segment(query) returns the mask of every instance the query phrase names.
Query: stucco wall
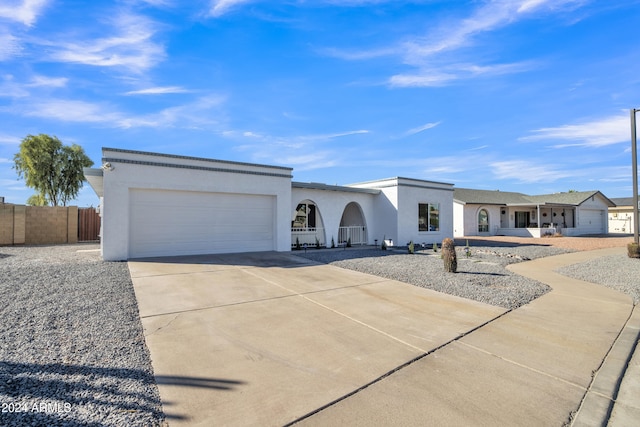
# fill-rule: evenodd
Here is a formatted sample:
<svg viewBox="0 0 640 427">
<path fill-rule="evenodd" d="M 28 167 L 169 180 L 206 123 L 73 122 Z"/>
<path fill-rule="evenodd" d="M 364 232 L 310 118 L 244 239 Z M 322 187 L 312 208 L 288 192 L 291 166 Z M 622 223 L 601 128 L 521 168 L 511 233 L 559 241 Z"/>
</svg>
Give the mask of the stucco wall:
<svg viewBox="0 0 640 427">
<path fill-rule="evenodd" d="M 330 244 L 332 237 L 337 242 L 339 228 L 341 219 L 347 205 L 352 202 L 357 203 L 362 210 L 366 227 L 367 227 L 369 243 L 373 243 L 375 236 L 376 224 L 374 208 L 374 200 L 377 196 L 373 194 L 344 191 L 338 191 L 307 188 L 298 188 L 294 187 L 291 191 L 291 201 L 289 215 L 289 227 L 298 204 L 306 200 L 312 201 L 317 206 L 317 211 L 316 215 L 320 215 L 325 231 L 325 243 Z"/>
</svg>

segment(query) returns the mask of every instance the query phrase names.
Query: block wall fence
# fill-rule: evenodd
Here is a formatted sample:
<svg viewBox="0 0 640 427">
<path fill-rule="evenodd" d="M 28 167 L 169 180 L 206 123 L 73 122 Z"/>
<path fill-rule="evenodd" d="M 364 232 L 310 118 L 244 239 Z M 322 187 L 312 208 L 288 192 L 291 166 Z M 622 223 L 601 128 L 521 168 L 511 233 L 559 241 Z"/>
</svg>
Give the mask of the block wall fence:
<svg viewBox="0 0 640 427">
<path fill-rule="evenodd" d="M 78 243 L 78 207 L 74 206 L 64 207 L 30 206 L 7 204 L 0 204 L 0 245 L 17 245 L 24 244 L 28 245 L 47 244 Z"/>
</svg>

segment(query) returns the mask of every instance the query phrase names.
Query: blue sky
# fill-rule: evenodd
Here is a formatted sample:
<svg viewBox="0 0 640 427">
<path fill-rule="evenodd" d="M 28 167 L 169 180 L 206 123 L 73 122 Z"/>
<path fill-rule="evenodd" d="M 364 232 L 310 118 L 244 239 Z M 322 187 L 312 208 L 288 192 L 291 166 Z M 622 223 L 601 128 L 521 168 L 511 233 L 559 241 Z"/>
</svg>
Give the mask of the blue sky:
<svg viewBox="0 0 640 427">
<path fill-rule="evenodd" d="M 68 144 L 80 144 L 99 167 L 102 146 L 294 167 L 294 180 L 342 184 L 399 176 L 453 183 L 460 187 L 540 194 L 572 190 L 599 190 L 609 197 L 631 197 L 630 108 L 640 108 L 640 0 L 573 0 L 463 1 L 413 0 L 222 0 L 185 2 L 177 0 L 68 1 L 54 0 L 0 0 L 0 194 L 7 202 L 24 203 L 31 194 L 11 167 L 21 139 L 29 134 L 48 133 Z M 82 207 L 99 203 L 87 184 L 76 203 Z"/>
</svg>

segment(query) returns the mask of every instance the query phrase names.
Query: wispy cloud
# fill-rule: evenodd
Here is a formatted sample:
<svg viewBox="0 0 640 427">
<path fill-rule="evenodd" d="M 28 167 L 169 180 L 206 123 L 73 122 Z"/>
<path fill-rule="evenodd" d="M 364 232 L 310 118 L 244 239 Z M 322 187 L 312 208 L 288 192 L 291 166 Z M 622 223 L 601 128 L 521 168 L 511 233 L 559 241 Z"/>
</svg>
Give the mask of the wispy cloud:
<svg viewBox="0 0 640 427">
<path fill-rule="evenodd" d="M 9 146 L 16 145 L 16 146 L 20 144 L 22 138 L 18 137 L 4 134 L 0 134 L 0 145 L 5 145 Z"/>
<path fill-rule="evenodd" d="M 8 33 L 0 33 L 0 62 L 18 55 L 22 50 L 22 46 L 18 38 Z"/>
<path fill-rule="evenodd" d="M 510 160 L 508 161 L 497 161 L 490 164 L 492 172 L 495 178 L 503 180 L 512 180 L 523 183 L 548 183 L 562 179 L 573 176 L 564 166 L 555 166 L 551 164 L 541 164 L 540 162 L 523 160 Z"/>
<path fill-rule="evenodd" d="M 473 78 L 478 77 L 488 77 L 528 71 L 536 67 L 535 62 L 527 61 L 516 63 L 484 65 L 466 64 L 447 64 L 439 68 L 421 68 L 415 73 L 393 75 L 389 80 L 389 84 L 394 87 L 434 87 L 446 85 L 456 80 Z"/>
<path fill-rule="evenodd" d="M 239 5 L 251 2 L 253 0 L 213 0 L 207 16 L 215 17 L 219 17 L 227 13 L 232 9 Z"/>
<path fill-rule="evenodd" d="M 600 147 L 630 141 L 630 117 L 626 114 L 622 114 L 593 121 L 576 124 L 569 124 L 556 127 L 550 127 L 537 129 L 532 131 L 533 135 L 520 138 L 519 140 L 524 141 L 550 140 L 571 141 L 566 143 L 561 143 L 553 145 L 554 148 L 560 148 L 572 146 L 593 147 Z"/>
<path fill-rule="evenodd" d="M 52 87 L 57 88 L 66 86 L 68 82 L 68 78 L 62 77 L 52 77 L 37 75 L 32 78 L 30 82 L 24 86 L 31 87 Z"/>
<path fill-rule="evenodd" d="M 421 126 L 411 129 L 406 132 L 405 133 L 406 136 L 413 135 L 435 127 L 441 124 L 441 121 L 437 121 L 439 122 L 434 122 L 425 124 Z"/>
<path fill-rule="evenodd" d="M 125 95 L 158 95 L 163 94 L 182 93 L 186 93 L 191 92 L 186 89 L 179 86 L 166 86 L 164 87 L 154 87 L 126 92 Z"/>
<path fill-rule="evenodd" d="M 26 26 L 32 26 L 43 9 L 49 2 L 48 0 L 24 0 L 17 2 L 13 2 L 13 4 L 7 4 L 3 2 L 5 4 L 0 4 L 0 18 L 6 19 L 22 23 Z"/>
<path fill-rule="evenodd" d="M 114 106 L 104 103 L 93 103 L 80 100 L 60 99 L 45 99 L 8 107 L 0 108 L 0 112 L 9 112 L 29 117 L 34 117 L 65 122 L 96 124 L 106 127 L 121 128 L 152 127 L 159 128 L 177 127 L 182 128 L 195 128 L 214 124 L 220 121 L 213 112 L 223 104 L 225 98 L 220 96 L 213 95 L 201 97 L 190 103 L 164 109 L 157 112 L 143 115 L 132 115 L 119 110 Z"/>
<path fill-rule="evenodd" d="M 253 161 L 260 162 L 268 162 L 276 164 L 284 164 L 295 167 L 297 171 L 304 171 L 331 167 L 339 165 L 346 152 L 344 148 L 332 149 L 328 145 L 333 139 L 368 134 L 369 130 L 355 130 L 318 134 L 283 136 L 276 136 L 250 131 L 227 131 L 222 134 L 241 143 L 235 149 L 251 153 Z"/>
<path fill-rule="evenodd" d="M 120 14 L 112 23 L 115 35 L 86 41 L 66 41 L 58 43 L 43 42 L 43 44 L 52 46 L 53 52 L 49 58 L 56 61 L 75 63 L 103 67 L 120 67 L 138 73 L 146 71 L 165 58 L 164 46 L 152 40 L 157 30 L 154 22 L 144 16 L 128 14 Z"/>
</svg>

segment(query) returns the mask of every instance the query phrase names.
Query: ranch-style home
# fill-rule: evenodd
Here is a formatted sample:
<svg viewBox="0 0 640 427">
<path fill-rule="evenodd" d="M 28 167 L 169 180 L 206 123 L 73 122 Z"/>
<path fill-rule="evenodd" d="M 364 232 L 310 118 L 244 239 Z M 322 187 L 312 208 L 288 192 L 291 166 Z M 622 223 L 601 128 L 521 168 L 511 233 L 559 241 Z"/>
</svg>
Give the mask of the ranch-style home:
<svg viewBox="0 0 640 427">
<path fill-rule="evenodd" d="M 381 244 L 384 238 L 390 245 L 405 245 L 409 242 L 432 244 L 453 236 L 453 184 L 398 177 L 343 186 L 292 182 L 292 168 L 109 148 L 103 148 L 102 167 L 85 169 L 85 177 L 100 198 L 101 220 L 101 249 L 104 260 L 123 260 L 143 257 L 259 251 L 289 251 L 297 245 L 337 245 Z"/>
<path fill-rule="evenodd" d="M 607 211 L 614 203 L 598 191 L 553 193 L 545 195 L 530 196 L 523 193 L 455 188 L 454 193 L 454 237 L 493 235 L 539 237 L 560 233 L 565 236 L 572 236 L 596 234 L 606 234 L 608 230 Z"/>
</svg>

